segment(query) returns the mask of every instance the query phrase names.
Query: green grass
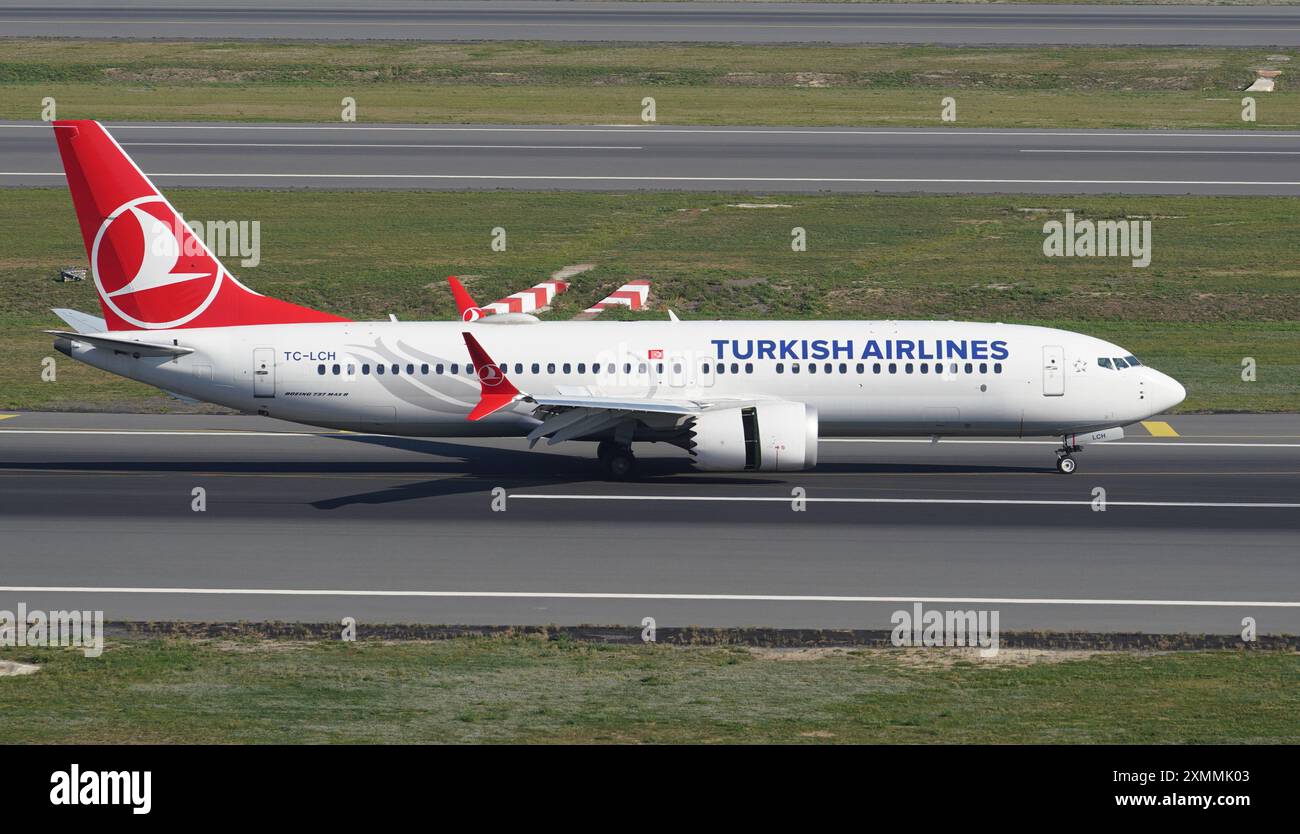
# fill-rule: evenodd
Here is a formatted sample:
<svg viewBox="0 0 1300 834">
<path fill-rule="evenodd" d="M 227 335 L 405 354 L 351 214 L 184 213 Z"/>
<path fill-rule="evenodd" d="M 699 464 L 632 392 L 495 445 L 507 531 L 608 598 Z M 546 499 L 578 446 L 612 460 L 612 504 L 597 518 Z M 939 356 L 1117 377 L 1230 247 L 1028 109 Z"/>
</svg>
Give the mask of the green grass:
<svg viewBox="0 0 1300 834">
<path fill-rule="evenodd" d="M 648 193 L 634 195 L 507 192 L 292 192 L 172 189 L 168 194 L 189 219 L 247 219 L 261 222 L 262 263 L 251 270 L 227 265 L 260 292 L 360 319 L 451 320 L 456 315 L 444 276 L 458 274 L 482 304 L 529 285 L 565 265 L 593 261 L 598 267 L 579 276 L 547 318 L 567 319 L 630 278 L 653 279 L 655 302 L 642 316 L 663 318 L 667 307 L 688 318 L 886 318 L 966 319 L 1047 324 L 1107 337 L 1185 382 L 1190 394 L 1182 410 L 1300 411 L 1300 277 L 1291 230 L 1300 204 L 1295 199 L 1218 197 L 790 196 Z M 67 193 L 52 189 L 0 189 L 0 216 L 8 233 L 0 264 L 0 409 L 153 409 L 173 407 L 156 391 L 59 357 L 39 329 L 62 326 L 48 309 L 59 306 L 99 312 L 91 283 L 54 283 L 58 267 L 86 262 Z M 1042 255 L 1043 223 L 1069 209 L 1089 218 L 1151 217 L 1154 257 L 1145 270 L 1113 258 L 1047 258 Z M 798 225 L 808 230 L 808 252 L 791 252 L 790 229 Z M 1258 382 L 1240 381 L 1241 359 L 1250 356 L 1258 362 Z M 57 357 L 58 382 L 41 382 L 41 358 Z M 490 251 L 490 230 L 507 228 L 508 252 Z M 786 203 L 790 208 L 742 209 L 731 203 Z"/>
<path fill-rule="evenodd" d="M 5 721 L 0 722 L 0 743 L 161 743 L 714 742 L 757 743 L 891 742 L 904 743 L 1297 743 L 1300 661 L 1294 653 L 1240 652 L 1098 655 L 1065 660 L 965 659 L 939 651 L 839 651 L 796 655 L 731 648 L 612 646 L 561 640 L 462 638 L 442 642 L 368 643 L 154 640 L 111 641 L 103 657 L 88 660 L 75 650 L 3 650 L 0 657 L 43 664 L 35 676 L 0 679 Z"/>
<path fill-rule="evenodd" d="M 0 40 L 0 119 L 37 119 L 45 96 L 56 98 L 60 117 L 134 120 L 338 121 L 343 96 L 355 97 L 361 122 L 638 123 L 643 96 L 655 96 L 660 124 L 735 124 L 940 126 L 940 98 L 955 96 L 960 127 L 1293 128 L 1300 124 L 1300 97 L 1283 74 L 1278 93 L 1258 94 L 1258 122 L 1242 123 L 1240 98 L 1258 66 L 1287 69 L 1296 49 L 1198 49 L 1174 47 L 1074 47 L 1028 48 L 883 46 L 587 45 L 536 43 L 429 44 L 391 43 L 342 44 L 38 40 Z"/>
</svg>

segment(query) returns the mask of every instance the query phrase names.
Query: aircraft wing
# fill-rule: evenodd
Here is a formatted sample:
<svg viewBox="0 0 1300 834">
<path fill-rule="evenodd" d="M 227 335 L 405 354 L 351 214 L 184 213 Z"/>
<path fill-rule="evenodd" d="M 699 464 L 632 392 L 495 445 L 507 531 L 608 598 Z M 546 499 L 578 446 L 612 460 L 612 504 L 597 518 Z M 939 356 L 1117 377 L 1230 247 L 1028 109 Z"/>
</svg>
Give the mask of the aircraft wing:
<svg viewBox="0 0 1300 834">
<path fill-rule="evenodd" d="M 473 422 L 505 408 L 521 403 L 531 407 L 533 415 L 543 421 L 528 436 L 530 447 L 543 437 L 548 438 L 548 445 L 596 433 L 617 426 L 626 421 L 631 414 L 658 415 L 669 418 L 697 414 L 712 408 L 737 407 L 751 401 L 728 398 L 718 398 L 709 400 L 632 398 L 572 395 L 534 396 L 520 391 L 508 380 L 502 367 L 496 364 L 472 335 L 464 331 L 463 336 L 481 386 L 480 401 L 467 417 Z"/>
</svg>

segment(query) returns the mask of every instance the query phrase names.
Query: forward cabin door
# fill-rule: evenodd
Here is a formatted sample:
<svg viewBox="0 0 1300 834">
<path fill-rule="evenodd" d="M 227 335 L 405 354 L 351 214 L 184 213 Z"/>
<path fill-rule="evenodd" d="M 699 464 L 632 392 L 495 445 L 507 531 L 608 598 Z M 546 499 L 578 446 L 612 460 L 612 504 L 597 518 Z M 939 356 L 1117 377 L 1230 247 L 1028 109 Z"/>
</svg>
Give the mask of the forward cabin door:
<svg viewBox="0 0 1300 834">
<path fill-rule="evenodd" d="M 1043 346 L 1043 396 L 1062 396 L 1064 392 L 1064 352 L 1062 346 Z"/>
<path fill-rule="evenodd" d="M 254 373 L 254 397 L 261 398 L 273 398 L 275 394 L 275 352 L 273 348 L 263 347 L 254 349 L 253 357 Z"/>
</svg>

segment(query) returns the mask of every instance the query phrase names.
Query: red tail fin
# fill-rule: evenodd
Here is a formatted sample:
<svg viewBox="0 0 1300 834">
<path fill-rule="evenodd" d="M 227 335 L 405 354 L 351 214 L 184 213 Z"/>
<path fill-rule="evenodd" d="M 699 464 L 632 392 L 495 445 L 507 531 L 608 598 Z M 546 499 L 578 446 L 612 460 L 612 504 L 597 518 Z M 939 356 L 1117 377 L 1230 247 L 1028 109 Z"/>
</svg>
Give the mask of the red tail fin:
<svg viewBox="0 0 1300 834">
<path fill-rule="evenodd" d="M 123 330 L 340 321 L 347 319 L 259 295 L 236 280 L 100 124 L 91 120 L 54 121 L 55 134 L 108 330 Z"/>
<path fill-rule="evenodd" d="M 478 421 L 511 404 L 521 393 L 507 378 L 502 366 L 496 365 L 479 343 L 469 332 L 462 332 L 481 386 L 480 401 L 467 417 L 471 421 Z"/>
<path fill-rule="evenodd" d="M 463 321 L 471 322 L 483 317 L 483 312 L 476 304 L 461 282 L 454 276 L 448 276 L 448 282 Z"/>
</svg>

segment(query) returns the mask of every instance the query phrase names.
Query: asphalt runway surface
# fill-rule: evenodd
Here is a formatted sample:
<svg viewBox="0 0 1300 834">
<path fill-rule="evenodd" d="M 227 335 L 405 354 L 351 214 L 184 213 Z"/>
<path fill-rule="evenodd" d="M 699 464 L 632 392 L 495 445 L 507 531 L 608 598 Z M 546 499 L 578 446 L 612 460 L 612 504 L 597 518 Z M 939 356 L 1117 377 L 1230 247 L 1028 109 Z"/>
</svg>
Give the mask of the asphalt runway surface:
<svg viewBox="0 0 1300 834">
<path fill-rule="evenodd" d="M 106 125 L 130 155 L 162 187 L 182 186 L 347 189 L 691 190 L 770 193 L 792 192 L 1081 193 L 1300 195 L 1300 132 L 1116 131 L 581 126 L 124 124 Z M 66 183 L 50 126 L 43 123 L 0 122 L 0 186 L 61 186 Z"/>
<path fill-rule="evenodd" d="M 774 43 L 799 42 L 837 43 L 1036 44 L 1283 46 L 1300 45 L 1300 9 L 1283 6 L 1176 6 L 1056 5 L 558 2 L 404 2 L 389 0 L 360 4 L 339 0 L 272 0 L 263 3 L 231 2 L 218 5 L 121 0 L 92 4 L 82 0 L 6 0 L 0 4 L 0 29 L 15 36 L 352 40 L 377 39 L 445 41 L 513 40 Z"/>
<path fill-rule="evenodd" d="M 1053 441 L 827 440 L 817 470 L 803 473 L 694 473 L 678 449 L 638 449 L 644 477 L 633 484 L 599 481 L 591 444 L 573 443 L 530 454 L 523 439 L 457 442 L 320 431 L 257 417 L 23 413 L 0 420 L 0 608 L 103 609 L 108 620 L 248 620 L 530 624 L 638 624 L 649 615 L 660 625 L 890 628 L 890 614 L 919 600 L 930 609 L 998 609 L 1002 629 L 1239 633 L 1243 617 L 1255 617 L 1260 633 L 1300 632 L 1300 415 L 1169 417 L 1177 437 L 1152 436 L 1135 426 L 1123 441 L 1086 447 L 1074 476 L 1054 472 Z M 206 511 L 193 512 L 194 488 L 206 490 Z M 505 511 L 492 511 L 495 488 L 505 490 Z M 797 487 L 809 498 L 802 512 L 791 501 Z M 1098 487 L 1105 490 L 1106 510 L 1094 510 Z"/>
</svg>

